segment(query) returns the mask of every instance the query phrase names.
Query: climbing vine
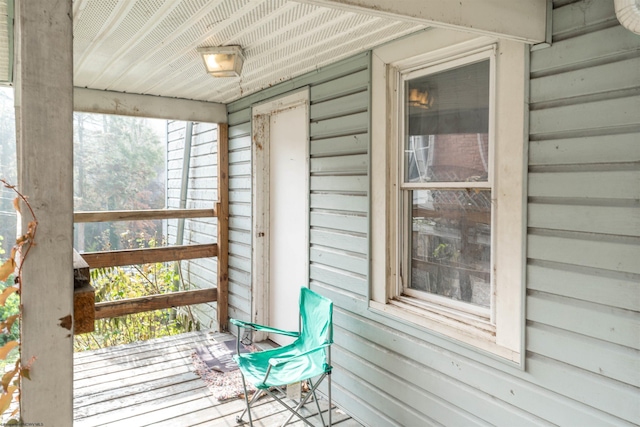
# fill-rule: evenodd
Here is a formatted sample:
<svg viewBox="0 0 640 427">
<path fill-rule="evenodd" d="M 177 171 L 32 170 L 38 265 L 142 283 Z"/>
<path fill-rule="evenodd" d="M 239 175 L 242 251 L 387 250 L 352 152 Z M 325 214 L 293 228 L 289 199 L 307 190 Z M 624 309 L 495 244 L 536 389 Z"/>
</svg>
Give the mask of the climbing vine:
<svg viewBox="0 0 640 427">
<path fill-rule="evenodd" d="M 16 194 L 13 204 L 16 211 L 21 215 L 21 202 L 27 209 L 31 219 L 28 223 L 26 233 L 16 239 L 15 243 L 11 249 L 9 257 L 0 267 L 0 281 L 8 284 L 0 295 L 0 306 L 5 307 L 10 296 L 14 294 L 19 295 L 22 284 L 22 268 L 31 248 L 35 245 L 35 239 L 38 223 L 32 208 L 26 197 L 4 179 L 0 179 L 3 186 Z M 0 381 L 2 385 L 2 393 L 0 397 L 0 414 L 4 415 L 11 407 L 12 402 L 20 402 L 20 382 L 22 378 L 29 379 L 30 368 L 35 358 L 31 359 L 26 365 L 22 365 L 20 357 L 18 357 L 13 368 L 11 368 L 4 373 Z M 17 313 L 9 314 L 0 321 L 0 329 L 5 336 L 11 337 L 0 347 L 0 360 L 7 360 L 12 351 L 20 348 L 19 338 L 13 339 L 12 328 L 20 319 L 21 314 L 19 309 Z M 16 407 L 9 416 L 12 417 L 18 414 L 20 408 Z M 8 285 L 12 276 L 14 281 Z"/>
</svg>

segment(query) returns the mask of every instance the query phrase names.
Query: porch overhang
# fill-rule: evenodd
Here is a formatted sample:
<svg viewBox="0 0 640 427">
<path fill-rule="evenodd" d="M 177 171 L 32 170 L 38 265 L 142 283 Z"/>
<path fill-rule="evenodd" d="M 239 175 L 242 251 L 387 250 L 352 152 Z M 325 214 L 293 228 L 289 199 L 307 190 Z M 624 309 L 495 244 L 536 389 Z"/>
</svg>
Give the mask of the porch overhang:
<svg viewBox="0 0 640 427">
<path fill-rule="evenodd" d="M 380 17 L 395 19 L 420 24 L 485 34 L 533 44 L 545 42 L 547 38 L 547 24 L 548 4 L 547 0 L 458 0 L 454 1 L 428 0 L 297 0 L 304 3 L 350 11 Z"/>
</svg>

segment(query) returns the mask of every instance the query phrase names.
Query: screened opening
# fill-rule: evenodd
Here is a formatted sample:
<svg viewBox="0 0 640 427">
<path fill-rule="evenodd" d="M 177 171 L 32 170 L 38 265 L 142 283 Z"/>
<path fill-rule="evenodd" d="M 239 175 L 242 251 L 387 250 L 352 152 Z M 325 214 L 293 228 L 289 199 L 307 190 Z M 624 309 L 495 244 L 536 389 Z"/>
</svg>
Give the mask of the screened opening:
<svg viewBox="0 0 640 427">
<path fill-rule="evenodd" d="M 447 301 L 458 301 L 478 307 L 480 311 L 456 304 L 455 308 L 479 313 L 488 318 L 491 306 L 491 203 L 489 122 L 490 112 L 490 59 L 484 60 L 434 72 L 429 68 L 412 72 L 404 78 L 404 143 L 402 195 L 404 209 L 405 275 L 403 294 L 441 304 L 448 305 Z"/>
</svg>

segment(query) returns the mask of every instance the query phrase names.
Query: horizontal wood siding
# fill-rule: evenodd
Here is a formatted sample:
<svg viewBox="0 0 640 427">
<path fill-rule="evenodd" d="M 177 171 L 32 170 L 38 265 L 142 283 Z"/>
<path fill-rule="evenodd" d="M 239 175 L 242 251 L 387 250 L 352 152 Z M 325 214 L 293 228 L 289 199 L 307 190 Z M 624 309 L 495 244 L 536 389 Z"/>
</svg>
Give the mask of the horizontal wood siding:
<svg viewBox="0 0 640 427">
<path fill-rule="evenodd" d="M 512 369 L 467 347 L 451 350 L 451 345 L 443 345 L 447 340 L 368 310 L 366 301 L 334 287 L 325 287 L 321 290 L 332 299 L 338 308 L 334 317 L 338 349 L 334 352 L 337 368 L 349 370 L 341 385 L 358 399 L 358 405 L 344 407 L 355 417 L 370 426 L 387 425 L 419 426 L 436 425 L 502 425 L 631 426 L 637 418 L 637 388 L 605 376 L 603 372 L 625 377 L 625 372 L 633 368 L 637 354 L 628 349 L 623 351 L 597 340 L 586 340 L 579 334 L 567 333 L 582 344 L 574 350 L 570 341 L 562 343 L 541 342 L 539 333 L 528 340 L 529 352 L 526 370 Z M 537 354 L 531 350 L 540 346 L 546 349 L 546 355 Z M 578 352 L 586 348 L 596 351 L 596 356 Z M 553 358 L 558 354 L 571 360 L 572 364 Z M 562 330 L 546 326 L 544 332 L 553 331 L 568 334 Z M 585 370 L 594 365 L 603 371 L 595 373 Z M 626 372 L 626 382 L 638 376 Z M 630 364 L 622 368 L 615 365 L 625 361 Z M 559 349 L 568 350 L 569 354 L 562 353 Z M 607 357 L 617 357 L 611 362 Z"/>
<path fill-rule="evenodd" d="M 594 2 L 584 0 L 565 5 L 554 10 L 554 43 L 552 47 L 535 51 L 532 55 L 529 173 L 527 304 L 527 371 L 548 389 L 597 410 L 610 423 L 640 423 L 640 235 L 640 37 L 619 26 L 613 10 L 613 2 Z"/>
<path fill-rule="evenodd" d="M 467 346 L 456 346 L 445 338 L 367 309 L 366 295 L 358 293 L 361 267 L 331 252 L 311 251 L 311 258 L 325 261 L 313 274 L 332 279 L 318 282 L 322 291 L 336 302 L 336 369 L 347 371 L 338 381 L 345 392 L 339 398 L 349 411 L 368 425 L 506 425 L 627 426 L 640 424 L 640 153 L 640 37 L 617 25 L 612 2 L 565 1 L 556 3 L 553 22 L 554 44 L 531 54 L 531 101 L 529 149 L 526 326 L 526 358 L 524 370 L 512 368 Z M 316 172 L 331 171 L 346 177 L 367 167 L 354 157 L 314 165 Z M 345 221 L 341 210 L 359 211 L 357 201 L 328 198 L 336 224 Z M 358 245 L 353 238 L 336 238 L 328 233 L 311 236 L 316 242 L 327 241 L 347 253 Z M 356 191 L 359 181 L 351 179 L 323 183 Z M 358 112 L 351 123 L 336 118 L 335 127 L 358 126 Z M 311 214 L 312 225 L 326 222 L 325 213 Z M 321 148 L 331 150 L 331 142 Z"/>
<path fill-rule="evenodd" d="M 303 85 L 310 85 L 311 100 L 310 243 L 310 286 L 335 302 L 334 398 L 355 418 L 369 426 L 478 426 L 501 425 L 628 426 L 640 424 L 640 232 L 640 83 L 639 78 L 640 38 L 618 25 L 611 1 L 568 1 L 554 2 L 553 46 L 531 52 L 531 95 L 528 192 L 528 261 L 526 275 L 526 363 L 522 370 L 485 353 L 399 319 L 369 309 L 369 158 L 368 59 L 365 55 L 344 62 L 229 105 L 229 115 L 238 157 L 249 161 L 250 105 Z M 235 310 L 249 318 L 250 261 L 235 253 L 236 270 L 244 281 L 231 287 L 244 305 Z M 239 206 L 250 202 L 250 177 L 240 173 L 230 199 Z M 235 233 L 242 244 L 250 244 L 248 209 L 237 209 Z"/>
<path fill-rule="evenodd" d="M 251 246 L 252 242 L 251 229 L 251 218 L 252 214 L 251 201 L 251 108 L 249 106 L 228 114 L 229 134 L 229 176 L 230 186 L 229 203 L 230 221 L 229 234 L 230 238 L 229 257 L 229 316 L 234 318 L 249 319 L 251 308 Z"/>
<path fill-rule="evenodd" d="M 230 275 L 230 315 L 248 320 L 251 309 L 251 108 L 254 104 L 309 86 L 310 96 L 310 206 L 310 276 L 312 282 L 330 283 L 363 296 L 367 291 L 368 258 L 368 156 L 369 54 L 366 53 L 340 62 L 239 100 L 228 105 L 228 117 L 230 141 L 230 180 L 231 184 L 230 203 L 231 222 Z"/>
<path fill-rule="evenodd" d="M 368 222 L 369 188 L 368 169 L 370 81 L 369 56 L 363 56 L 361 64 L 353 63 L 355 69 L 310 88 L 311 103 L 310 114 L 310 271 L 311 286 L 329 286 L 354 295 L 365 296 L 368 292 Z"/>
<path fill-rule="evenodd" d="M 217 189 L 217 125 L 209 123 L 193 123 L 186 208 L 213 208 L 218 198 Z M 182 178 L 186 122 L 173 121 L 168 123 L 168 178 L 167 187 L 168 191 L 167 208 L 180 208 L 180 193 Z M 215 287 L 217 282 L 217 257 L 180 262 L 184 289 L 205 289 Z M 184 221 L 184 230 L 183 245 L 217 242 L 217 218 L 200 218 L 198 219 L 188 219 Z M 207 303 L 193 306 L 189 308 L 203 327 L 217 329 L 216 303 Z M 170 243 L 175 243 L 180 220 L 174 219 L 167 222 L 167 234 Z"/>
</svg>

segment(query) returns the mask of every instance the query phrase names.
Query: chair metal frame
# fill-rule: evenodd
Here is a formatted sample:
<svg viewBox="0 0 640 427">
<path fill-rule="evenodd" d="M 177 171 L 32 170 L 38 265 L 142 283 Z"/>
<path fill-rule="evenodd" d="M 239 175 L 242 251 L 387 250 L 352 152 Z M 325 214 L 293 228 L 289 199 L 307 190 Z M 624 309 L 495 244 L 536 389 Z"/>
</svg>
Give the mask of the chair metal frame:
<svg viewBox="0 0 640 427">
<path fill-rule="evenodd" d="M 287 331 L 267 326 L 234 319 L 230 319 L 231 323 L 237 326 L 237 354 L 233 357 L 238 362 L 247 355 L 240 353 L 241 335 L 241 329 L 247 329 L 253 331 L 259 331 L 297 338 L 292 344 L 268 351 L 276 357 L 270 358 L 261 383 L 255 384 L 257 390 L 250 401 L 247 389 L 247 381 L 241 365 L 242 380 L 244 391 L 245 407 L 243 411 L 235 420 L 239 423 L 244 423 L 243 416 L 248 412 L 249 424 L 253 427 L 253 420 L 250 407 L 265 393 L 273 398 L 291 412 L 289 416 L 281 426 L 285 426 L 295 416 L 307 425 L 313 426 L 299 411 L 313 395 L 323 427 L 325 426 L 324 419 L 315 391 L 325 378 L 327 379 L 327 396 L 329 403 L 327 426 L 332 427 L 332 419 L 331 408 L 332 404 L 331 389 L 331 346 L 333 342 L 333 332 L 332 315 L 333 305 L 331 301 L 307 288 L 301 288 L 299 304 L 299 326 L 298 331 Z M 314 353 L 325 349 L 326 360 L 322 372 L 313 377 L 318 378 L 316 382 L 309 378 L 298 378 L 298 382 L 304 380 L 309 381 L 309 392 L 302 398 L 294 408 L 277 395 L 286 384 L 275 384 L 267 385 L 272 369 L 285 368 L 287 364 L 293 362 L 297 359 L 310 356 Z M 297 344 L 306 338 L 306 332 L 303 325 L 304 309 L 303 305 L 307 295 L 313 298 L 319 298 L 329 305 L 328 330 L 322 343 L 304 351 L 295 351 Z M 284 357 L 277 357 L 279 349 L 283 353 Z M 294 354 L 284 354 L 285 352 L 292 353 L 292 348 Z"/>
</svg>

